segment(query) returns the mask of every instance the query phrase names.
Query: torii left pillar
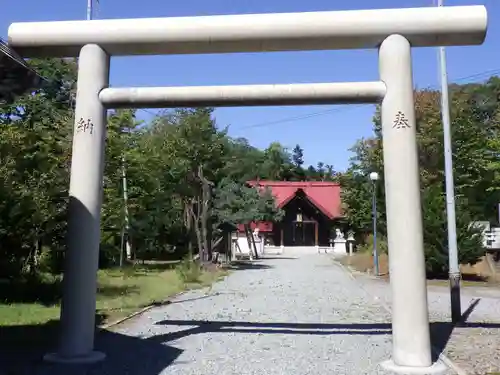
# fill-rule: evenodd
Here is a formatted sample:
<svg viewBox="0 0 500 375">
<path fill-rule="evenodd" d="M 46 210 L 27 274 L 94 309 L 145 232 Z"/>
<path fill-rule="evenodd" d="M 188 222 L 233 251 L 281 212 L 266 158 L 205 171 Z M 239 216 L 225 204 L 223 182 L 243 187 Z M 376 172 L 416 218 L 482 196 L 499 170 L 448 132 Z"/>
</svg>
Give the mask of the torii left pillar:
<svg viewBox="0 0 500 375">
<path fill-rule="evenodd" d="M 99 45 L 89 44 L 82 47 L 79 55 L 75 118 L 73 140 L 71 171 L 67 247 L 65 259 L 65 269 L 63 283 L 63 297 L 61 309 L 61 334 L 58 352 L 45 355 L 45 360 L 60 363 L 90 363 L 105 359 L 104 353 L 94 351 L 96 296 L 100 238 L 100 218 L 102 202 L 106 123 L 106 109 L 101 103 L 98 96 L 102 89 L 108 87 L 109 79 L 109 56 Z"/>
</svg>

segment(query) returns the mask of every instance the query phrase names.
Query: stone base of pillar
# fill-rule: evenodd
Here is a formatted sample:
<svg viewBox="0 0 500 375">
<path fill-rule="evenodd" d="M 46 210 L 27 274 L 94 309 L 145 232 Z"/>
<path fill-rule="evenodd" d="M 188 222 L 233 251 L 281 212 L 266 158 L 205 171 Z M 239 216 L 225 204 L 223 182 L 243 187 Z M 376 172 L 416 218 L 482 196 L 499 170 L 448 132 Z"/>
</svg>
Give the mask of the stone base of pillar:
<svg viewBox="0 0 500 375">
<path fill-rule="evenodd" d="M 62 364 L 91 364 L 99 362 L 106 358 L 106 354 L 102 352 L 96 351 L 91 351 L 85 355 L 79 356 L 65 356 L 58 353 L 48 353 L 43 357 L 44 361 L 51 363 Z"/>
<path fill-rule="evenodd" d="M 449 369 L 443 362 L 439 361 L 435 362 L 432 366 L 426 367 L 416 367 L 400 366 L 395 364 L 393 360 L 388 360 L 381 363 L 380 367 L 389 373 L 409 375 L 438 375 L 446 373 Z"/>
</svg>

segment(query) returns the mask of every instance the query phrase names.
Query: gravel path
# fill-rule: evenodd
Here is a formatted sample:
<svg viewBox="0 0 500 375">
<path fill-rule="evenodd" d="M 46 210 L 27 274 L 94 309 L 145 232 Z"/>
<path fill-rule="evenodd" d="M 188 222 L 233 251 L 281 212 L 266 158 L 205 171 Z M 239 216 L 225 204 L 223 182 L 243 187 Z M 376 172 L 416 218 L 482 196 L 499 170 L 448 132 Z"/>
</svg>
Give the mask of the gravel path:
<svg viewBox="0 0 500 375">
<path fill-rule="evenodd" d="M 276 258 L 256 262 L 254 268 L 236 271 L 222 282 L 216 284 L 207 297 L 200 292 L 193 292 L 183 295 L 176 303 L 150 311 L 119 331 L 125 334 L 143 337 L 147 341 L 163 343 L 177 351 L 169 360 L 157 365 L 154 371 L 147 371 L 148 362 L 157 363 L 162 360 L 149 357 L 147 361 L 143 361 L 144 374 L 202 374 L 206 375 L 219 374 L 276 374 L 297 375 L 334 373 L 339 374 L 373 374 L 384 373 L 377 365 L 391 354 L 390 315 L 378 304 L 327 255 L 312 254 L 298 259 Z M 157 371 L 163 366 L 163 372 Z"/>
<path fill-rule="evenodd" d="M 26 358 L 27 367 L 7 374 L 52 375 L 115 375 L 119 374 L 134 375 L 201 375 L 241 375 L 384 374 L 378 364 L 391 356 L 390 315 L 373 297 L 379 295 L 383 301 L 388 290 L 388 285 L 363 278 L 355 280 L 326 254 L 310 254 L 293 260 L 285 256 L 253 262 L 253 265 L 236 271 L 207 291 L 192 291 L 182 295 L 169 305 L 155 308 L 119 327 L 115 331 L 99 334 L 96 346 L 107 354 L 107 360 L 96 365 L 68 367 L 32 362 Z"/>
<path fill-rule="evenodd" d="M 448 287 L 430 286 L 428 290 L 428 300 L 434 346 L 461 368 L 464 374 L 477 375 L 500 372 L 500 292 L 497 288 L 475 287 L 468 287 L 462 288 L 462 309 L 467 317 L 466 323 L 461 327 L 452 328 L 447 322 L 451 321 L 450 312 L 450 301 Z M 391 297 L 389 284 L 385 281 L 361 274 L 355 274 L 358 281 L 367 292 L 389 306 Z"/>
</svg>

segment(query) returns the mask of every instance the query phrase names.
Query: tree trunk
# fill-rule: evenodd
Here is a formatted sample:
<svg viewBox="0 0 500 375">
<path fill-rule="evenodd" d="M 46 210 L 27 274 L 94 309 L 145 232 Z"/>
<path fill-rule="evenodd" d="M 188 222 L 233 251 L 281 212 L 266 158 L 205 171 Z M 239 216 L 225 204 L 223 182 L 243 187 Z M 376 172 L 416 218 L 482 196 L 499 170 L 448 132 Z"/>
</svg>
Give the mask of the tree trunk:
<svg viewBox="0 0 500 375">
<path fill-rule="evenodd" d="M 222 236 L 217 239 L 218 240 L 212 242 L 212 249 L 213 249 L 221 243 L 221 242 L 224 238 L 224 234 L 222 234 Z"/>
<path fill-rule="evenodd" d="M 194 230 L 196 237 L 198 248 L 198 257 L 200 262 L 204 262 L 204 254 L 203 247 L 202 234 L 200 230 L 199 222 L 201 206 L 199 198 L 196 202 L 194 198 L 188 206 L 187 205 L 188 209 L 192 227 Z"/>
<path fill-rule="evenodd" d="M 198 248 L 198 252 L 199 258 L 202 263 L 206 261 L 205 252 L 203 246 L 202 234 L 200 229 L 198 225 L 196 225 L 194 226 L 197 242 Z"/>
<path fill-rule="evenodd" d="M 251 229 L 249 232 L 253 247 L 255 254 L 255 258 L 258 259 L 259 259 L 259 256 L 255 241 L 255 239 L 252 232 L 251 233 Z"/>
<path fill-rule="evenodd" d="M 193 225 L 195 232 L 197 241 L 199 258 L 201 263 L 204 263 L 206 259 L 203 241 L 203 237 L 202 231 L 200 228 L 200 215 L 201 217 L 202 204 L 199 197 L 196 203 L 196 215 L 192 218 L 195 218 Z"/>
<path fill-rule="evenodd" d="M 187 245 L 188 251 L 188 256 L 190 260 L 192 260 L 194 254 L 193 254 L 192 231 L 192 221 L 191 217 L 192 205 L 190 202 L 185 202 L 184 207 L 185 208 L 184 213 L 184 222 L 187 233 L 187 237 L 188 241 Z"/>
<path fill-rule="evenodd" d="M 253 241 L 253 236 L 251 232 L 250 228 L 248 224 L 246 224 L 244 225 L 245 233 L 246 235 L 249 248 L 249 254 L 251 257 L 252 259 L 252 251 L 254 252 L 256 260 L 257 258 L 258 260 L 258 255 L 256 249 L 255 244 Z"/>
<path fill-rule="evenodd" d="M 229 230 L 225 236 L 226 238 L 226 264 L 229 264 L 233 259 L 232 240 L 232 234 Z"/>
<path fill-rule="evenodd" d="M 202 191 L 201 204 L 200 221 L 202 240 L 203 248 L 205 256 L 204 260 L 208 262 L 211 261 L 212 256 L 211 235 L 211 224 L 210 226 L 211 209 L 212 191 L 211 191 L 213 183 L 206 178 L 204 174 L 203 168 L 204 167 L 200 165 L 198 169 L 198 176 L 201 182 Z"/>
<path fill-rule="evenodd" d="M 211 261 L 211 247 L 209 243 L 208 232 L 209 203 L 210 195 L 209 190 L 210 188 L 207 183 L 203 178 L 203 170 L 200 166 L 200 176 L 202 179 L 202 196 L 201 213 L 200 222 L 201 226 L 202 240 L 203 248 L 205 256 L 205 261 Z"/>
<path fill-rule="evenodd" d="M 26 264 L 23 268 L 31 275 L 34 275 L 38 269 L 40 257 L 42 252 L 42 241 L 38 233 L 38 231 L 36 235 L 37 237 L 34 242 L 32 250 L 29 254 L 25 263 Z"/>
</svg>

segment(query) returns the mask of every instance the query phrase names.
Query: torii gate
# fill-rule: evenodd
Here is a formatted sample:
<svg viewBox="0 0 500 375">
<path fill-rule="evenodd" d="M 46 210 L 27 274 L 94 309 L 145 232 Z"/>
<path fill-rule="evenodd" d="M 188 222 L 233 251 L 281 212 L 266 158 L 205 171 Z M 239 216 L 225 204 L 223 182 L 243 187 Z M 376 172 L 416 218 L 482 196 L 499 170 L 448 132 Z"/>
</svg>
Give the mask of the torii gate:
<svg viewBox="0 0 500 375">
<path fill-rule="evenodd" d="M 94 351 L 96 279 L 100 238 L 100 219 L 106 122 L 107 108 L 127 107 L 234 106 L 373 103 L 381 102 L 387 221 L 392 297 L 392 318 L 393 348 L 392 359 L 383 363 L 385 369 L 405 373 L 425 373 L 442 371 L 442 363 L 433 363 L 431 353 L 423 245 L 422 220 L 414 109 L 411 47 L 421 47 L 483 44 L 487 28 L 487 12 L 484 6 L 458 6 L 451 7 L 238 15 L 141 19 L 16 23 L 11 25 L 8 32 L 9 45 L 25 57 L 60 57 L 79 56 L 78 82 L 71 171 L 68 244 L 61 315 L 62 335 L 58 353 L 47 355 L 46 360 L 69 363 L 93 362 L 104 358 L 105 354 Z M 372 82 L 188 87 L 108 88 L 110 56 L 168 54 L 188 54 L 349 49 L 378 47 L 380 80 Z"/>
</svg>

